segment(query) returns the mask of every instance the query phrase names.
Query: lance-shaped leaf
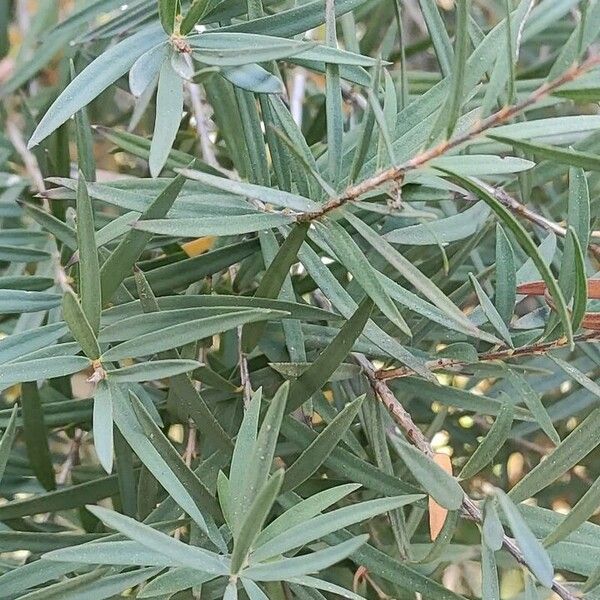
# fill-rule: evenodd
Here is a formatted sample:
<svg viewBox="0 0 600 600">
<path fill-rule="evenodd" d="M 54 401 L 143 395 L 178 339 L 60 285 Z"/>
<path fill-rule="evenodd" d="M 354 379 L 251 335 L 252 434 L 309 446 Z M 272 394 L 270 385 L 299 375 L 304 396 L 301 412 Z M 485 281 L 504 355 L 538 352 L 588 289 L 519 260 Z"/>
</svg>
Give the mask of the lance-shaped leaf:
<svg viewBox="0 0 600 600">
<path fill-rule="evenodd" d="M 63 91 L 44 115 L 30 139 L 28 144 L 30 148 L 36 145 L 64 123 L 71 116 L 94 99 L 111 84 L 128 71 L 140 55 L 156 45 L 165 38 L 164 32 L 158 27 L 153 26 L 142 30 L 115 45 L 104 52 L 79 74 Z"/>
<path fill-rule="evenodd" d="M 253 321 L 268 319 L 277 319 L 288 314 L 281 311 L 254 309 L 229 313 L 222 315 L 189 321 L 168 327 L 131 339 L 108 350 L 103 355 L 103 360 L 112 361 L 153 354 L 188 344 L 197 340 L 218 334 Z"/>
<path fill-rule="evenodd" d="M 106 375 L 111 381 L 119 383 L 148 381 L 161 379 L 189 372 L 201 366 L 201 364 L 195 360 L 179 359 L 167 359 L 139 363 L 117 369 L 106 371 Z"/>
<path fill-rule="evenodd" d="M 510 333 L 504 321 L 474 275 L 469 272 L 469 279 L 474 289 L 480 305 L 487 318 L 494 328 L 506 343 L 513 348 L 513 344 Z"/>
<path fill-rule="evenodd" d="M 47 292 L 27 291 L 8 289 L 0 289 L 0 314 L 22 313 L 37 312 L 51 309 L 57 307 L 60 303 L 62 297 L 58 294 Z"/>
<path fill-rule="evenodd" d="M 566 538 L 593 515 L 600 505 L 600 476 L 593 483 L 557 527 L 548 534 L 544 540 L 544 545 L 547 547 L 557 543 Z"/>
<path fill-rule="evenodd" d="M 283 469 L 280 469 L 261 486 L 256 492 L 241 523 L 235 539 L 231 560 L 231 570 L 232 574 L 238 574 L 247 561 L 248 555 L 254 545 L 270 511 L 280 491 L 284 473 Z"/>
<path fill-rule="evenodd" d="M 496 227 L 496 275 L 494 305 L 498 313 L 501 317 L 504 323 L 508 324 L 513 316 L 516 299 L 516 272 L 514 252 L 512 246 L 501 225 L 498 223 Z"/>
<path fill-rule="evenodd" d="M 181 11 L 180 0 L 158 0 L 158 9 L 160 20 L 164 30 L 168 34 L 172 34 L 174 31 L 176 21 Z"/>
<path fill-rule="evenodd" d="M 0 363 L 6 363 L 35 351 L 51 346 L 67 332 L 67 327 L 65 323 L 54 323 L 34 329 L 23 331 L 0 339 Z"/>
<path fill-rule="evenodd" d="M 108 526 L 118 531 L 129 538 L 156 552 L 165 556 L 180 565 L 199 569 L 205 572 L 224 575 L 228 572 L 226 559 L 212 552 L 193 546 L 188 545 L 144 524 L 138 522 L 131 518 L 102 507 L 88 505 L 87 509 L 100 519 Z"/>
<path fill-rule="evenodd" d="M 308 229 L 308 224 L 299 224 L 294 227 L 281 246 L 275 257 L 267 269 L 255 293 L 255 297 L 264 298 L 277 298 L 291 267 L 297 260 L 297 254 L 306 236 Z M 245 326 L 243 331 L 242 342 L 244 352 L 249 353 L 254 349 L 264 330 L 264 323 L 258 323 Z"/>
<path fill-rule="evenodd" d="M 295 381 L 291 384 L 288 401 L 288 411 L 294 410 L 300 406 L 326 383 L 331 375 L 345 359 L 355 342 L 361 334 L 369 318 L 373 305 L 371 300 L 364 300 L 353 315 L 344 325 L 329 346 L 323 351 L 306 371 Z"/>
<path fill-rule="evenodd" d="M 361 535 L 331 547 L 308 554 L 292 558 L 272 561 L 265 564 L 253 565 L 241 572 L 244 576 L 256 581 L 278 581 L 312 573 L 325 569 L 343 560 L 352 554 L 367 541 L 369 535 Z"/>
<path fill-rule="evenodd" d="M 503 405 L 498 415 L 489 431 L 477 448 L 469 458 L 459 475 L 459 479 L 467 479 L 475 475 L 491 462 L 508 438 L 514 417 L 514 407 L 509 398 L 505 396 Z"/>
<path fill-rule="evenodd" d="M 98 335 L 101 307 L 100 273 L 95 231 L 93 209 L 83 175 L 80 171 L 79 176 L 76 199 L 77 217 L 77 239 L 79 254 L 79 294 L 81 298 L 81 306 L 94 334 Z"/>
<path fill-rule="evenodd" d="M 310 477 L 328 457 L 340 441 L 345 436 L 365 397 L 361 396 L 352 402 L 347 404 L 289 467 L 286 471 L 283 486 L 284 491 L 293 490 Z"/>
<path fill-rule="evenodd" d="M 108 474 L 112 473 L 113 462 L 113 406 L 112 395 L 107 382 L 103 380 L 97 384 L 94 396 L 93 419 L 93 426 L 94 446 L 100 463 Z"/>
<path fill-rule="evenodd" d="M 335 221 L 329 221 L 325 224 L 317 223 L 320 240 L 326 240 L 327 245 L 335 254 L 340 263 L 346 267 L 364 291 L 387 318 L 405 333 L 410 335 L 410 330 L 398 309 L 382 285 L 376 271 L 347 231 Z"/>
<path fill-rule="evenodd" d="M 62 309 L 64 318 L 67 323 L 72 334 L 75 339 L 79 344 L 87 357 L 94 360 L 100 357 L 100 350 L 96 336 L 76 296 L 72 290 L 67 290 L 63 297 Z"/>
<path fill-rule="evenodd" d="M 471 179 L 468 179 L 447 170 L 440 169 L 458 181 L 460 185 L 483 200 L 496 214 L 501 221 L 509 228 L 527 254 L 532 260 L 545 282 L 556 305 L 556 309 L 567 338 L 571 343 L 573 335 L 570 316 L 563 295 L 553 274 L 540 255 L 537 247 L 521 223 L 514 217 L 512 213 L 484 188 Z"/>
<path fill-rule="evenodd" d="M 256 213 L 236 216 L 235 219 L 224 219 L 220 217 L 204 217 L 184 219 L 152 219 L 136 222 L 134 226 L 137 229 L 157 234 L 184 237 L 199 237 L 211 235 L 220 236 L 238 235 L 255 232 L 264 229 L 269 229 L 291 223 L 294 219 L 288 215 L 276 213 Z"/>
<path fill-rule="evenodd" d="M 393 438 L 394 445 L 403 460 L 415 478 L 439 505 L 449 510 L 458 510 L 462 504 L 464 493 L 456 479 L 435 463 L 432 459 L 416 448 L 403 441 Z"/>
<path fill-rule="evenodd" d="M 29 382 L 21 385 L 21 410 L 27 453 L 35 475 L 42 484 L 46 490 L 53 490 L 56 486 L 55 475 L 48 443 L 48 431 L 44 419 L 44 415 L 37 383 Z"/>
<path fill-rule="evenodd" d="M 239 500 L 240 508 L 235 510 L 243 515 L 250 507 L 259 491 L 263 489 L 271 469 L 283 417 L 288 399 L 289 382 L 285 382 L 279 388 L 271 401 L 250 452 L 245 459 L 244 476 L 242 486 L 243 491 Z M 234 538 L 240 533 L 242 523 L 238 515 L 235 520 Z M 281 486 L 281 481 L 277 486 L 278 491 Z M 260 405 L 260 398 L 256 404 Z M 232 502 L 237 501 L 232 497 Z"/>
<path fill-rule="evenodd" d="M 169 493 L 177 503 L 200 527 L 203 531 L 208 532 L 206 520 L 197 503 L 210 503 L 211 499 L 206 489 L 186 465 L 136 396 L 131 393 L 128 399 L 123 390 L 109 381 L 109 388 L 112 398 L 114 420 L 127 442 L 157 480 Z"/>
<path fill-rule="evenodd" d="M 48 379 L 60 377 L 78 372 L 91 366 L 91 362 L 88 358 L 80 356 L 58 356 L 56 357 L 41 358 L 10 363 L 0 366 L 0 390 L 6 389 L 12 385 L 18 383 Z"/>
<path fill-rule="evenodd" d="M 491 134 L 487 137 L 512 146 L 544 159 L 552 160 L 552 161 L 587 170 L 592 170 L 596 171 L 600 170 L 600 158 L 595 154 L 557 147 L 537 142 L 529 142 L 525 140 Z"/>
<path fill-rule="evenodd" d="M 170 60 L 165 60 L 162 65 L 159 76 L 156 104 L 156 117 L 149 157 L 149 166 L 152 177 L 157 177 L 163 169 L 178 131 L 183 111 L 183 81 L 173 68 Z"/>
<path fill-rule="evenodd" d="M 257 541 L 257 547 L 274 538 L 298 524 L 303 523 L 322 512 L 353 492 L 360 488 L 360 484 L 344 484 L 319 492 L 305 499 L 299 501 L 270 523 L 261 533 Z"/>
<path fill-rule="evenodd" d="M 500 506 L 508 522 L 515 538 L 523 555 L 525 561 L 532 572 L 545 587 L 551 588 L 554 576 L 554 569 L 547 553 L 543 546 L 530 530 L 518 509 L 508 496 L 502 491 L 497 489 L 496 492 Z"/>
<path fill-rule="evenodd" d="M 344 507 L 312 518 L 295 526 L 257 547 L 252 556 L 252 562 L 261 562 L 305 545 L 315 540 L 356 523 L 372 518 L 377 515 L 387 512 L 412 503 L 422 498 L 422 495 L 408 495 L 372 500 Z"/>
<path fill-rule="evenodd" d="M 17 427 L 16 429 L 17 421 L 18 406 L 14 405 L 11 411 L 10 418 L 0 440 L 0 481 L 1 481 L 5 470 L 16 435 Z"/>
<path fill-rule="evenodd" d="M 131 272 L 132 268 L 153 235 L 136 229 L 131 229 L 123 238 L 103 264 L 100 272 L 101 278 L 103 303 L 109 301 L 121 283 Z M 180 192 L 185 181 L 184 177 L 178 176 L 171 181 L 148 207 L 139 220 L 155 219 L 164 217 L 172 206 Z"/>
<path fill-rule="evenodd" d="M 571 468 L 596 447 L 600 442 L 597 433 L 600 422 L 600 409 L 595 409 L 559 444 L 545 460 L 541 462 L 528 472 L 510 491 L 510 497 L 516 502 L 520 502 L 532 496 L 549 485 Z"/>
</svg>

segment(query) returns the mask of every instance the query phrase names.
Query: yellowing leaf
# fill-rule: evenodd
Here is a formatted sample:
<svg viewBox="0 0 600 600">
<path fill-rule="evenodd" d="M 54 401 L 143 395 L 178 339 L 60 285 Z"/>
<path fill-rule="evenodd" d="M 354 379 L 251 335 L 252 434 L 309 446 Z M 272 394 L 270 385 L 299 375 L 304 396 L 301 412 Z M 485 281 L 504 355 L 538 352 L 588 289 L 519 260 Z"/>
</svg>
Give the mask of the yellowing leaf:
<svg viewBox="0 0 600 600">
<path fill-rule="evenodd" d="M 181 247 L 188 256 L 189 257 L 194 257 L 204 253 L 212 248 L 215 242 L 216 236 L 204 236 L 183 244 Z"/>
<path fill-rule="evenodd" d="M 429 518 L 430 536 L 432 541 L 435 541 L 442 529 L 447 518 L 448 510 L 440 506 L 430 495 L 429 500 Z M 433 457 L 434 462 L 450 475 L 452 475 L 452 465 L 450 457 L 448 455 L 441 453 L 436 453 Z"/>
</svg>

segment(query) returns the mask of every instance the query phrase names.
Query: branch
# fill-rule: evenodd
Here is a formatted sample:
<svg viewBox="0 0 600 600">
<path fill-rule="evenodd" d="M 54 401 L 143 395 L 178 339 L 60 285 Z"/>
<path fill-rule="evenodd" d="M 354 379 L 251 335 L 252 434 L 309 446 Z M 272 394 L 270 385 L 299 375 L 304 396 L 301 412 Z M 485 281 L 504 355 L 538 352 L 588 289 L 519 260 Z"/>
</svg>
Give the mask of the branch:
<svg viewBox="0 0 600 600">
<path fill-rule="evenodd" d="M 515 214 L 531 222 L 548 231 L 552 231 L 557 235 L 561 237 L 565 237 L 567 233 L 567 229 L 561 225 L 550 220 L 530 209 L 514 198 L 501 188 L 496 188 L 478 180 L 478 184 L 492 195 L 507 208 Z M 600 260 L 600 245 L 590 243 L 587 248 L 594 256 L 598 260 Z"/>
<path fill-rule="evenodd" d="M 428 456 L 433 456 L 434 452 L 428 440 L 414 422 L 411 416 L 397 399 L 386 383 L 379 378 L 371 362 L 362 355 L 354 354 L 355 358 L 365 373 L 376 396 L 389 411 L 394 421 L 402 430 L 410 442 L 422 452 Z M 482 525 L 483 519 L 482 514 L 478 506 L 466 493 L 462 502 L 462 510 L 465 516 Z M 522 553 L 514 539 L 504 534 L 503 539 L 503 546 L 513 557 L 521 565 L 528 567 Z M 568 589 L 555 579 L 553 579 L 552 590 L 563 600 L 576 600 L 576 596 L 571 593 Z"/>
<path fill-rule="evenodd" d="M 553 341 L 541 343 L 536 343 L 516 348 L 509 348 L 482 353 L 478 357 L 479 362 L 484 361 L 507 360 L 529 355 L 544 355 L 552 350 L 569 346 L 569 342 L 564 337 Z M 438 370 L 459 370 L 463 368 L 477 363 L 468 362 L 463 360 L 448 358 L 441 358 L 439 359 L 426 362 L 426 367 L 433 371 Z M 394 369 L 380 370 L 375 371 L 374 376 L 377 380 L 382 381 L 415 375 L 413 370 L 404 367 Z M 574 338 L 574 342 L 587 342 L 600 340 L 600 332 L 595 331 L 580 334 Z"/>
<path fill-rule="evenodd" d="M 502 124 L 535 104 L 561 86 L 578 78 L 596 66 L 600 65 L 600 56 L 592 56 L 580 64 L 576 64 L 555 79 L 542 85 L 521 101 L 503 108 L 477 123 L 473 127 L 449 140 L 445 140 L 432 148 L 421 153 L 404 163 L 389 168 L 380 172 L 358 184 L 348 187 L 341 195 L 330 198 L 319 210 L 302 213 L 297 217 L 298 221 L 308 221 L 319 218 L 373 190 L 385 183 L 401 180 L 407 172 L 414 170 L 439 157 L 482 134 L 487 130 Z"/>
</svg>

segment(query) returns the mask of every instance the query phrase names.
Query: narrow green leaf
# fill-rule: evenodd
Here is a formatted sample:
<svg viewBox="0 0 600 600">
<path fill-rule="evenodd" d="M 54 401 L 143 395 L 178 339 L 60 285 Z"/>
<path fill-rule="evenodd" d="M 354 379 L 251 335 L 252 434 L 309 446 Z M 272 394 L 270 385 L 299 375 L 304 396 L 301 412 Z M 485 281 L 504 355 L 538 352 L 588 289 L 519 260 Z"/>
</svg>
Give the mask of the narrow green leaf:
<svg viewBox="0 0 600 600">
<path fill-rule="evenodd" d="M 465 75 L 467 64 L 469 45 L 470 42 L 468 29 L 470 0 L 457 0 L 456 5 L 456 33 L 455 40 L 454 57 L 451 80 L 451 85 L 447 99 L 440 113 L 440 121 L 444 124 L 446 131 L 446 139 L 449 139 L 453 133 L 460 115 L 463 102 Z M 433 132 L 437 131 L 436 127 Z"/>
<path fill-rule="evenodd" d="M 423 495 L 407 495 L 367 501 L 338 509 L 312 518 L 289 529 L 259 546 L 252 555 L 252 562 L 261 562 L 303 546 L 315 540 L 356 523 L 372 518 L 377 515 L 405 506 L 423 498 Z"/>
<path fill-rule="evenodd" d="M 596 171 L 600 170 L 600 158 L 594 154 L 570 149 L 566 149 L 537 142 L 532 142 L 520 139 L 492 134 L 487 135 L 494 140 L 514 147 L 540 158 L 582 169 Z"/>
<path fill-rule="evenodd" d="M 462 212 L 451 216 L 424 224 L 412 225 L 392 230 L 383 237 L 393 244 L 412 245 L 438 245 L 461 240 L 474 235 L 482 226 L 489 216 L 491 210 L 483 203 L 477 203 Z"/>
<path fill-rule="evenodd" d="M 503 545 L 505 535 L 503 526 L 499 516 L 497 507 L 498 503 L 497 498 L 491 496 L 484 499 L 483 512 L 482 537 L 482 541 L 486 546 L 492 550 L 497 551 L 501 549 Z"/>
<path fill-rule="evenodd" d="M 144 250 L 153 235 L 132 228 L 125 236 L 103 264 L 100 272 L 102 287 L 103 303 L 108 302 L 124 279 L 131 273 L 132 267 Z M 177 198 L 185 182 L 184 177 L 179 175 L 171 181 L 148 207 L 139 220 L 155 219 L 164 217 L 167 213 Z"/>
<path fill-rule="evenodd" d="M 418 290 L 436 306 L 450 317 L 467 327 L 472 328 L 472 324 L 463 313 L 443 292 L 435 283 L 428 278 L 386 240 L 364 222 L 349 211 L 345 211 L 344 217 L 352 226 L 377 252 Z"/>
<path fill-rule="evenodd" d="M 364 300 L 353 315 L 344 325 L 331 343 L 317 358 L 312 364 L 290 387 L 287 411 L 292 411 L 299 407 L 326 383 L 330 376 L 343 361 L 362 332 L 369 318 L 372 307 L 372 301 Z"/>
<path fill-rule="evenodd" d="M 237 581 L 231 580 L 227 585 L 224 592 L 223 596 L 223 600 L 238 600 Z"/>
<path fill-rule="evenodd" d="M 158 177 L 166 162 L 179 128 L 183 110 L 183 82 L 179 75 L 172 68 L 170 60 L 165 60 L 162 65 L 159 76 L 156 103 L 156 117 L 149 158 L 149 166 L 152 177 Z"/>
<path fill-rule="evenodd" d="M 199 367 L 201 364 L 194 360 L 174 359 L 167 359 L 139 363 L 117 369 L 106 371 L 106 376 L 113 382 L 119 383 L 149 381 L 158 380 L 190 372 Z"/>
<path fill-rule="evenodd" d="M 548 357 L 563 370 L 563 371 L 586 389 L 599 398 L 600 398 L 600 385 L 591 379 L 573 365 L 553 355 L 548 354 Z"/>
<path fill-rule="evenodd" d="M 163 235 L 184 237 L 223 236 L 238 235 L 255 232 L 264 229 L 269 229 L 291 223 L 295 219 L 291 216 L 279 213 L 256 213 L 236 216 L 235 219 L 224 219 L 220 217 L 205 217 L 182 219 L 152 219 L 136 222 L 134 228 L 140 230 Z"/>
<path fill-rule="evenodd" d="M 80 356 L 59 356 L 54 357 L 26 360 L 7 364 L 0 366 L 0 390 L 4 390 L 16 383 L 35 381 L 60 377 L 78 372 L 87 368 L 92 364 L 88 358 Z"/>
<path fill-rule="evenodd" d="M 44 414 L 38 389 L 37 384 L 32 382 L 22 383 L 21 392 L 21 411 L 27 454 L 34 473 L 46 490 L 53 490 L 56 486 L 54 469 L 48 443 L 48 430 L 44 421 Z"/>
<path fill-rule="evenodd" d="M 131 339 L 108 350 L 102 356 L 103 360 L 112 361 L 146 355 L 152 355 L 159 352 L 182 346 L 200 339 L 215 335 L 256 320 L 277 319 L 287 314 L 280 311 L 274 311 L 258 309 L 228 313 L 223 315 L 193 320 L 169 327 Z"/>
<path fill-rule="evenodd" d="M 100 354 L 100 350 L 96 336 L 76 296 L 72 290 L 67 290 L 63 297 L 62 310 L 64 319 L 65 319 L 74 338 L 79 344 L 88 358 L 95 360 L 99 358 Z"/>
<path fill-rule="evenodd" d="M 521 551 L 526 562 L 531 571 L 544 586 L 548 588 L 552 587 L 554 575 L 554 569 L 546 551 L 540 542 L 531 531 L 515 505 L 511 500 L 503 491 L 496 489 L 496 493 L 501 508 L 504 513 Z"/>
<path fill-rule="evenodd" d="M 249 506 L 246 514 L 240 526 L 236 536 L 231 559 L 231 574 L 238 574 L 245 565 L 249 554 L 254 545 L 259 534 L 263 526 L 280 491 L 284 473 L 283 469 L 280 469 L 259 488 Z"/>
<path fill-rule="evenodd" d="M 574 332 L 578 330 L 585 316 L 587 308 L 588 292 L 587 278 L 584 253 L 575 229 L 570 225 L 567 234 L 567 239 L 573 250 L 569 253 L 572 257 L 574 265 L 573 284 L 574 288 L 573 295 L 572 322 L 572 328 Z"/>
<path fill-rule="evenodd" d="M 317 222 L 315 225 L 322 240 L 326 240 L 327 245 L 332 249 L 338 259 L 350 272 L 365 292 L 386 317 L 406 334 L 410 336 L 410 330 L 398 309 L 380 282 L 377 272 L 347 231 L 336 222 L 331 220 L 326 223 Z"/>
<path fill-rule="evenodd" d="M 212 0 L 192 0 L 189 9 L 181 21 L 180 30 L 183 35 L 186 35 L 191 32 L 195 24 L 201 20 L 204 15 L 211 8 Z"/>
<path fill-rule="evenodd" d="M 158 0 L 158 9 L 160 20 L 164 30 L 168 34 L 172 34 L 175 29 L 175 24 L 181 9 L 180 4 L 180 0 Z"/>
<path fill-rule="evenodd" d="M 60 305 L 61 297 L 59 294 L 44 292 L 15 290 L 11 289 L 0 289 L 0 314 L 23 313 L 38 312 L 52 309 Z"/>
<path fill-rule="evenodd" d="M 268 298 L 277 298 L 293 264 L 298 261 L 297 254 L 306 236 L 309 224 L 297 224 L 287 237 L 264 274 L 255 293 L 255 297 Z M 242 344 L 244 352 L 249 353 L 254 349 L 264 330 L 264 323 L 249 324 L 243 329 Z"/>
<path fill-rule="evenodd" d="M 79 294 L 81 298 L 81 307 L 89 323 L 94 334 L 97 335 L 99 328 L 101 305 L 100 276 L 97 246 L 95 238 L 95 233 L 93 209 L 82 172 L 80 171 L 77 190 L 77 240 L 80 260 L 79 265 Z"/>
<path fill-rule="evenodd" d="M 429 35 L 433 44 L 434 50 L 443 76 L 447 77 L 452 73 L 453 53 L 452 46 L 443 20 L 440 15 L 438 6 L 434 0 L 419 0 L 419 4 L 426 24 Z"/>
<path fill-rule="evenodd" d="M 541 396 L 520 373 L 511 372 L 509 378 L 511 384 L 514 388 L 519 401 L 523 401 L 527 407 L 534 416 L 538 424 L 555 445 L 559 445 L 561 442 L 560 437 L 554 426 L 546 408 L 542 402 Z"/>
<path fill-rule="evenodd" d="M 258 493 L 264 486 L 271 469 L 278 437 L 288 398 L 289 382 L 285 382 L 279 388 L 270 403 L 257 435 L 256 441 L 253 445 L 251 453 L 245 460 L 244 485 L 241 503 L 242 514 L 251 504 Z M 238 534 L 241 523 L 240 521 L 234 533 L 234 538 Z"/>
<path fill-rule="evenodd" d="M 198 505 L 209 501 L 210 495 L 204 486 L 184 462 L 137 397 L 131 391 L 128 399 L 123 392 L 111 385 L 113 400 L 114 420 L 129 444 L 153 475 L 183 510 L 187 512 L 203 531 L 208 532 L 207 522 Z"/>
<path fill-rule="evenodd" d="M 449 510 L 457 510 L 461 507 L 464 496 L 464 492 L 454 477 L 447 473 L 430 458 L 411 445 L 394 437 L 393 444 L 415 478 L 439 505 Z"/>
<path fill-rule="evenodd" d="M 54 323 L 33 329 L 15 333 L 0 339 L 0 363 L 6 363 L 41 349 L 51 346 L 67 333 L 67 327 L 65 323 Z"/>
<path fill-rule="evenodd" d="M 16 423 L 18 410 L 18 406 L 14 405 L 10 415 L 10 418 L 5 430 L 0 439 L 0 482 L 5 470 L 16 435 Z"/>
<path fill-rule="evenodd" d="M 595 409 L 560 443 L 547 458 L 532 469 L 511 489 L 510 495 L 514 502 L 520 502 L 532 496 L 549 485 L 568 470 L 574 466 L 600 443 L 597 433 L 600 422 L 600 409 Z"/>
<path fill-rule="evenodd" d="M 342 93 L 339 67 L 329 63 L 326 67 L 326 109 L 328 174 L 334 188 L 338 187 L 341 172 L 343 155 L 343 132 Z M 334 0 L 325 0 L 325 24 L 327 45 L 337 49 L 335 4 Z"/>
<path fill-rule="evenodd" d="M 573 335 L 570 316 L 562 293 L 549 267 L 541 257 L 535 244 L 525 229 L 509 210 L 502 205 L 498 200 L 483 188 L 472 180 L 444 170 L 449 175 L 458 181 L 460 185 L 483 200 L 496 214 L 515 236 L 527 254 L 532 260 L 546 284 L 551 295 L 556 305 L 556 309 L 563 327 L 567 339 L 572 343 Z"/>
<path fill-rule="evenodd" d="M 107 473 L 111 474 L 113 465 L 113 408 L 112 395 L 107 382 L 103 380 L 98 383 L 94 394 L 93 417 L 93 427 L 94 445 L 99 462 Z"/>
<path fill-rule="evenodd" d="M 575 505 L 569 512 L 566 517 L 552 532 L 548 534 L 544 540 L 544 546 L 548 547 L 566 538 L 577 529 L 580 525 L 588 520 L 595 512 L 600 504 L 600 478 L 597 478 Z"/>
<path fill-rule="evenodd" d="M 568 200 L 567 221 L 569 226 L 573 227 L 576 233 L 582 249 L 586 249 L 589 243 L 590 227 L 590 196 L 586 177 L 583 169 L 579 168 L 569 168 L 569 189 Z"/>
<path fill-rule="evenodd" d="M 257 547 L 261 546 L 270 540 L 299 524 L 307 522 L 310 519 L 336 503 L 343 498 L 360 488 L 360 484 L 344 484 L 317 493 L 299 501 L 270 523 L 260 534 L 256 544 Z"/>
<path fill-rule="evenodd" d="M 154 27 L 149 29 L 144 29 L 113 46 L 101 54 L 79 74 L 75 78 L 63 91 L 44 115 L 29 141 L 28 146 L 30 148 L 38 144 L 64 123 L 70 117 L 90 102 L 109 86 L 130 69 L 137 58 L 165 38 L 164 32 L 159 28 Z"/>
<path fill-rule="evenodd" d="M 513 316 L 516 299 L 516 270 L 514 252 L 512 246 L 501 225 L 498 223 L 496 226 L 496 275 L 494 304 L 504 323 L 509 324 Z"/>
<path fill-rule="evenodd" d="M 320 571 L 343 560 L 352 554 L 367 541 L 369 535 L 361 535 L 354 538 L 333 546 L 304 555 L 292 558 L 273 561 L 262 565 L 253 565 L 241 572 L 246 577 L 256 581 L 279 581 Z"/>
<path fill-rule="evenodd" d="M 120 532 L 129 538 L 156 552 L 163 555 L 181 565 L 220 575 L 228 574 L 228 562 L 225 558 L 207 550 L 188 545 L 148 526 L 137 522 L 131 518 L 102 507 L 89 505 L 85 507 L 108 526 Z"/>
<path fill-rule="evenodd" d="M 228 67 L 221 69 L 222 76 L 235 86 L 242 89 L 250 92 L 266 94 L 278 94 L 283 92 L 283 86 L 281 81 L 263 68 L 256 64 L 246 64 L 236 67 Z"/>
<path fill-rule="evenodd" d="M 233 531 L 237 530 L 244 516 L 247 505 L 245 496 L 246 478 L 246 471 L 249 459 L 252 455 L 255 447 L 258 429 L 258 423 L 262 398 L 262 388 L 259 388 L 253 395 L 245 411 L 243 419 L 237 435 L 231 463 L 229 480 L 230 504 L 232 511 Z"/>
<path fill-rule="evenodd" d="M 204 573 L 196 569 L 180 567 L 170 569 L 147 583 L 138 595 L 138 598 L 149 598 L 166 594 L 172 594 L 209 581 L 215 578 L 215 575 Z"/>
<path fill-rule="evenodd" d="M 480 305 L 487 318 L 494 328 L 506 343 L 511 347 L 513 347 L 512 339 L 509 331 L 504 321 L 474 275 L 469 272 L 469 278 L 477 296 Z"/>
<path fill-rule="evenodd" d="M 491 462 L 508 438 L 514 417 L 514 408 L 508 397 L 504 397 L 504 403 L 498 415 L 489 431 L 477 448 L 469 458 L 458 477 L 460 479 L 467 479 L 475 475 Z"/>
<path fill-rule="evenodd" d="M 289 491 L 296 488 L 313 474 L 327 458 L 347 432 L 363 402 L 365 396 L 361 396 L 352 402 L 348 403 L 313 441 L 290 466 L 286 471 L 283 486 L 283 491 Z"/>
<path fill-rule="evenodd" d="M 500 591 L 497 566 L 493 550 L 492 550 L 485 545 L 481 545 L 481 561 L 482 583 L 482 600 L 500 600 Z"/>
</svg>

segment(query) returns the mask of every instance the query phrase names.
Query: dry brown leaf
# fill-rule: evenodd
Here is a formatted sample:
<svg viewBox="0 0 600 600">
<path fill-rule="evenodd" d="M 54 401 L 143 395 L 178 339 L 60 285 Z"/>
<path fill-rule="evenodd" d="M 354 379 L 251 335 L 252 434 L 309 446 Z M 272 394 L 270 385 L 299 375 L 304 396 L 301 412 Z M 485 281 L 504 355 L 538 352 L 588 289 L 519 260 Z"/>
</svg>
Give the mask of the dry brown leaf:
<svg viewBox="0 0 600 600">
<path fill-rule="evenodd" d="M 430 536 L 432 541 L 435 541 L 443 527 L 447 517 L 448 511 L 437 503 L 432 497 L 429 497 L 429 520 Z M 451 459 L 447 454 L 439 453 L 434 453 L 433 458 L 434 462 L 450 475 L 453 475 Z"/>
</svg>

